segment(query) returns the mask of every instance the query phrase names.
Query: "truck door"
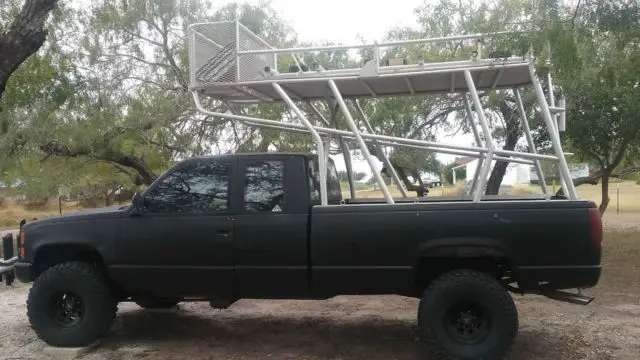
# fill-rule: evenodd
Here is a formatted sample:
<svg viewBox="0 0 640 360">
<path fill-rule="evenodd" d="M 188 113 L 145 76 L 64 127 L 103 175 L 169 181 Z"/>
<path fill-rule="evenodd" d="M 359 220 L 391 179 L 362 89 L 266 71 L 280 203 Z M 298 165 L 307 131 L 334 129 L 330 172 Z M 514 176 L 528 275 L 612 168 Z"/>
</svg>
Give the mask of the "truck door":
<svg viewBox="0 0 640 360">
<path fill-rule="evenodd" d="M 308 194 L 306 190 L 304 156 L 266 155 L 241 157 L 238 161 L 238 178 L 243 180 L 234 197 L 234 204 L 238 204 L 234 236 L 235 254 L 235 282 L 239 297 L 273 298 L 286 297 L 305 297 L 308 293 L 308 251 L 307 232 Z"/>
<path fill-rule="evenodd" d="M 217 157 L 190 160 L 170 170 L 157 181 L 142 195 L 143 207 L 139 214 L 124 219 L 117 242 L 117 263 L 111 270 L 120 282 L 132 291 L 145 292 L 162 295 L 201 296 L 205 295 L 226 296 L 233 292 L 233 222 L 230 210 L 230 177 L 235 159 L 231 157 Z"/>
</svg>

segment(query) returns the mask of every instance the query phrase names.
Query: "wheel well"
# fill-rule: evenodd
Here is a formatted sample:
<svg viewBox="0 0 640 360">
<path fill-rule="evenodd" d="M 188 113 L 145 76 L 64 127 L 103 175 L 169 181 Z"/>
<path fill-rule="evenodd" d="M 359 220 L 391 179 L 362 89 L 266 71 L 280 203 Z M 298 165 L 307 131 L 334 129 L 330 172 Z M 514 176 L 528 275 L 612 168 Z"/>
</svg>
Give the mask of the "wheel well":
<svg viewBox="0 0 640 360">
<path fill-rule="evenodd" d="M 418 295 L 438 276 L 452 270 L 459 269 L 469 269 L 481 271 L 487 273 L 500 280 L 506 277 L 510 276 L 511 266 L 506 256 L 502 253 L 496 250 L 483 248 L 476 248 L 476 251 L 468 251 L 466 254 L 461 254 L 459 248 L 452 251 L 436 252 L 420 259 L 416 269 L 416 289 Z M 470 250 L 470 248 L 465 249 Z"/>
<path fill-rule="evenodd" d="M 102 257 L 94 248 L 88 246 L 71 244 L 61 245 L 47 246 L 37 250 L 34 260 L 34 278 L 36 278 L 43 272 L 55 265 L 66 262 L 73 261 L 83 261 L 91 264 L 104 271 L 104 265 Z"/>
</svg>

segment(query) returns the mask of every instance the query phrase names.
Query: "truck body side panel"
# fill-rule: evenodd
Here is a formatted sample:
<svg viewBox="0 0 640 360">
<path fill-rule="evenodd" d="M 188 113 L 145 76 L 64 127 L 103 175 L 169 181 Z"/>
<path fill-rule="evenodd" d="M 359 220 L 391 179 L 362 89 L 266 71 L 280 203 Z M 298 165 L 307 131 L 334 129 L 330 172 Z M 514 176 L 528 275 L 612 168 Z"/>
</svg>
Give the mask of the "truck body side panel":
<svg viewBox="0 0 640 360">
<path fill-rule="evenodd" d="M 357 293 L 361 294 L 394 293 L 407 295 L 415 292 L 415 269 L 421 258 L 430 256 L 436 248 L 443 246 L 484 246 L 496 248 L 510 261 L 512 269 L 523 277 L 535 281 L 538 273 L 551 278 L 555 271 L 562 273 L 570 266 L 577 272 L 600 271 L 600 248 L 590 242 L 588 207 L 596 206 L 589 202 L 572 202 L 564 201 L 519 201 L 480 203 L 425 203 L 386 205 L 349 205 L 313 208 L 311 228 L 312 270 L 314 289 L 317 294 Z"/>
</svg>

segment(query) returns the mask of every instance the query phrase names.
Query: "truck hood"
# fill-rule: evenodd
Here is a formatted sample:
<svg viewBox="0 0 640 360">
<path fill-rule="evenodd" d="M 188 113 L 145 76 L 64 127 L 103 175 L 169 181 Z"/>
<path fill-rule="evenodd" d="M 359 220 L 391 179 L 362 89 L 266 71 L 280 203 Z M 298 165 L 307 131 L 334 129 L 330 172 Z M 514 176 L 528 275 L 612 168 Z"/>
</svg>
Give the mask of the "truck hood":
<svg viewBox="0 0 640 360">
<path fill-rule="evenodd" d="M 63 222 L 70 221 L 91 220 L 104 219 L 108 219 L 120 217 L 128 211 L 131 205 L 118 205 L 109 207 L 93 209 L 78 211 L 60 215 L 56 215 L 32 221 L 27 220 L 27 222 L 24 226 L 25 230 L 33 226 Z"/>
</svg>

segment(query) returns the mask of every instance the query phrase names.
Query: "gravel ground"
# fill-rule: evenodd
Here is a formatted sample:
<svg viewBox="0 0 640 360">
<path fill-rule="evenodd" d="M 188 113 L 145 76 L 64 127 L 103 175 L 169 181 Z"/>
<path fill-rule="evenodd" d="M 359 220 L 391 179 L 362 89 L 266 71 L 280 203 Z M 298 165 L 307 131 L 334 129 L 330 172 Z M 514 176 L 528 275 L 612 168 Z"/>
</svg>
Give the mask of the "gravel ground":
<svg viewBox="0 0 640 360">
<path fill-rule="evenodd" d="M 395 296 L 341 297 L 322 301 L 273 301 L 241 300 L 225 310 L 213 310 L 205 303 L 183 303 L 177 313 L 156 313 L 147 311 L 129 303 L 120 304 L 118 314 L 110 334 L 95 351 L 85 356 L 85 360 L 168 359 L 365 359 L 369 360 L 422 359 L 414 331 L 417 300 Z M 603 259 L 604 271 L 600 283 L 585 293 L 596 296 L 596 300 L 587 306 L 567 304 L 532 295 L 515 297 L 520 317 L 520 332 L 509 358 L 513 360 L 554 359 L 638 359 L 640 346 L 640 232 L 609 232 L 605 238 Z M 0 360 L 43 359 L 44 343 L 37 339 L 27 321 L 25 304 L 29 285 L 17 283 L 11 287 L 0 286 Z"/>
<path fill-rule="evenodd" d="M 121 304 L 111 333 L 94 352 L 83 357 L 88 360 L 153 359 L 383 359 L 421 359 L 419 345 L 414 337 L 415 315 L 418 300 L 394 296 L 338 297 L 325 301 L 271 301 L 241 300 L 226 310 L 213 310 L 205 303 L 186 303 L 175 313 L 152 313 L 129 303 Z M 596 300 L 587 307 L 556 302 L 535 296 L 516 297 L 521 322 L 519 335 L 509 359 L 519 360 L 538 359 L 637 359 L 640 352 L 640 303 L 601 303 Z M 0 290 L 0 306 L 2 310 L 0 321 L 0 358 L 6 360 L 42 359 L 42 342 L 35 337 L 26 320 L 25 300 L 29 286 L 19 285 Z"/>
</svg>

